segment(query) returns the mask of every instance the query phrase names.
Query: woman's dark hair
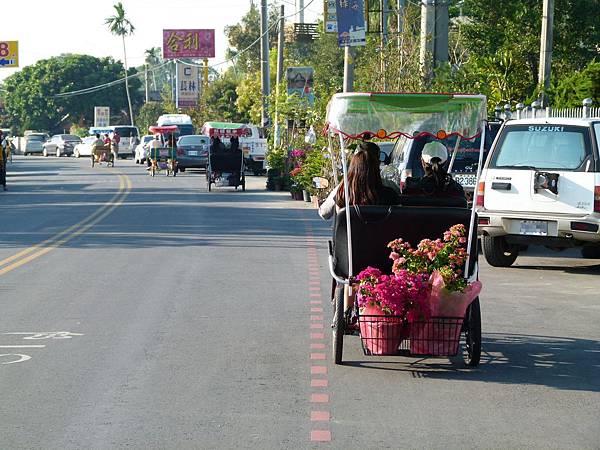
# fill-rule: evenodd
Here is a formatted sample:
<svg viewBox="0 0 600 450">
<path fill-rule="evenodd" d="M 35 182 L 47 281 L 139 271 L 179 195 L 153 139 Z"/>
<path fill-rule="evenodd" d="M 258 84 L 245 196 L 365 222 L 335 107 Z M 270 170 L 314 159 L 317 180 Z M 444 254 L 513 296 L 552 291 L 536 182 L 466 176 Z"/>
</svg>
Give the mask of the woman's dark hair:
<svg viewBox="0 0 600 450">
<path fill-rule="evenodd" d="M 429 163 L 425 163 L 423 164 L 425 175 L 424 173 L 424 178 L 431 180 L 435 186 L 435 191 L 441 191 L 445 190 L 448 184 L 449 178 L 450 178 L 440 158 L 434 156 Z"/>
<path fill-rule="evenodd" d="M 377 145 L 370 142 L 363 142 L 359 146 L 351 160 L 348 171 L 349 205 L 376 205 L 379 200 L 378 191 L 382 185 L 378 157 L 373 157 L 373 148 L 369 149 L 372 145 L 378 149 Z M 342 181 L 336 195 L 336 204 L 340 207 L 345 207 L 344 186 Z"/>
</svg>

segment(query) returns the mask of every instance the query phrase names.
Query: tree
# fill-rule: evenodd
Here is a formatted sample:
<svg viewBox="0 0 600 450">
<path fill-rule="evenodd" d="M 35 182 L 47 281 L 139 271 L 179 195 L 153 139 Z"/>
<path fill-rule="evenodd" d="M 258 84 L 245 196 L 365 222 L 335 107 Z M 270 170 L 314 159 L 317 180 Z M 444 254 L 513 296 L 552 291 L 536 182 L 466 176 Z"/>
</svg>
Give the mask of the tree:
<svg viewBox="0 0 600 450">
<path fill-rule="evenodd" d="M 5 93 L 5 105 L 10 124 L 21 131 L 29 129 L 53 132 L 63 131 L 67 124 L 59 120 L 69 113 L 68 121 L 83 126 L 93 125 L 94 106 L 109 106 L 112 113 L 112 120 L 118 124 L 127 116 L 125 110 L 121 116 L 122 107 L 126 101 L 125 94 L 120 86 L 116 85 L 93 90 L 82 94 L 62 94 L 107 84 L 121 77 L 124 69 L 122 64 L 110 58 L 98 58 L 87 55 L 71 55 L 67 54 L 40 61 L 33 65 L 26 67 L 7 78 L 4 83 Z M 134 77 L 131 82 L 134 105 L 141 103 L 140 80 Z M 134 69 L 130 69 L 130 75 L 134 75 Z"/>
<path fill-rule="evenodd" d="M 161 47 L 152 47 L 145 51 L 145 63 L 147 67 L 147 70 L 150 70 L 155 66 L 161 63 Z M 152 72 L 153 90 L 158 90 L 155 73 L 153 69 Z"/>
<path fill-rule="evenodd" d="M 109 17 L 105 19 L 105 23 L 113 35 L 120 36 L 122 39 L 124 55 L 125 83 L 127 97 L 129 109 L 129 114 L 132 126 L 134 123 L 133 111 L 129 89 L 128 76 L 128 69 L 125 39 L 126 36 L 133 34 L 135 29 L 133 25 L 126 17 L 124 8 L 121 2 L 119 2 L 113 6 L 116 12 L 114 16 Z"/>
<path fill-rule="evenodd" d="M 150 101 L 144 104 L 140 109 L 136 121 L 140 130 L 142 134 L 146 134 L 147 130 L 150 125 L 155 125 L 159 116 L 168 112 L 163 103 Z"/>
</svg>

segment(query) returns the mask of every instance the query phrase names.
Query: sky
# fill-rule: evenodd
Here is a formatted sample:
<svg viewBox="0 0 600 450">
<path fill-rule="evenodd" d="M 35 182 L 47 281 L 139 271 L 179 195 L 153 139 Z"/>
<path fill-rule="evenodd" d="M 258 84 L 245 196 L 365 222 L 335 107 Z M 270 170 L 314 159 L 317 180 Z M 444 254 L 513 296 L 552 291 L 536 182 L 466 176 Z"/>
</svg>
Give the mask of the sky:
<svg viewBox="0 0 600 450">
<path fill-rule="evenodd" d="M 87 54 L 99 57 L 111 56 L 117 60 L 123 60 L 122 38 L 111 35 L 104 23 L 105 18 L 115 15 L 113 5 L 119 0 L 2 0 L 2 25 L 0 29 L 0 41 L 19 41 L 19 68 L 33 64 L 39 60 L 66 53 Z M 225 26 L 236 24 L 249 9 L 251 0 L 122 0 L 126 15 L 135 27 L 135 34 L 126 38 L 128 64 L 133 67 L 143 64 L 145 50 L 154 47 L 162 47 L 162 29 L 215 29 L 216 57 L 209 60 L 209 65 L 224 61 L 227 41 L 223 31 Z M 305 11 L 305 22 L 315 21 L 322 16 L 323 0 L 314 0 Z M 286 16 L 295 12 L 294 0 L 268 0 L 268 4 L 284 4 Z M 0 71 L 0 81 L 18 70 L 2 67 Z M 254 1 L 260 8 L 260 0 Z M 303 0 L 307 5 L 311 0 Z M 292 16 L 288 21 L 295 21 Z"/>
</svg>

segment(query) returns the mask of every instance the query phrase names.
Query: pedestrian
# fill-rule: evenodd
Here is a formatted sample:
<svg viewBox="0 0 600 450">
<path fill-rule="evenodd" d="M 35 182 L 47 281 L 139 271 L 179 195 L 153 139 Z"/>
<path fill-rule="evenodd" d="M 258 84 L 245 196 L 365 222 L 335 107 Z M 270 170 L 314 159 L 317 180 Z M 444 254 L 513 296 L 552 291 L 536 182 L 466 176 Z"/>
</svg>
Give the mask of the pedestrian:
<svg viewBox="0 0 600 450">
<path fill-rule="evenodd" d="M 111 147 L 111 151 L 115 160 L 117 159 L 119 149 L 120 137 L 119 132 L 115 131 L 114 130 L 112 138 L 110 142 Z"/>
<path fill-rule="evenodd" d="M 6 141 L 1 130 L 0 131 L 0 183 L 3 187 L 3 190 L 6 191 L 7 189 L 6 182 L 7 160 Z"/>
</svg>

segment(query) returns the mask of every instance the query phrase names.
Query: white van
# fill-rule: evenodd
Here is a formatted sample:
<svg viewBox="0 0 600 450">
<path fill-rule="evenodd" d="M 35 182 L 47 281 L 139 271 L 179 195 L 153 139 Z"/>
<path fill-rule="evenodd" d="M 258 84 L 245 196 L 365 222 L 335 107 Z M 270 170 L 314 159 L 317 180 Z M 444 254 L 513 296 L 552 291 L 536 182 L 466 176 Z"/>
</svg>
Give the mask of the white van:
<svg viewBox="0 0 600 450">
<path fill-rule="evenodd" d="M 99 127 L 90 127 L 89 131 L 89 135 L 100 134 L 102 138 L 104 134 L 108 134 L 111 139 L 114 135 L 115 130 L 119 135 L 120 139 L 118 151 L 118 156 L 121 158 L 126 158 L 130 156 L 135 156 L 135 149 L 139 142 L 139 131 L 137 127 L 128 125 L 113 125 L 115 126 Z"/>
<path fill-rule="evenodd" d="M 195 129 L 193 125 L 192 120 L 190 116 L 186 114 L 164 114 L 158 117 L 157 124 L 159 126 L 163 126 L 174 125 L 178 127 L 179 131 L 179 136 L 191 135 L 195 135 Z"/>
<path fill-rule="evenodd" d="M 514 120 L 506 122 L 500 131 L 493 145 L 479 180 L 476 201 L 479 217 L 478 221 L 484 255 L 491 265 L 502 267 L 510 266 L 516 259 L 521 249 L 531 244 L 542 245 L 557 249 L 580 246 L 584 257 L 600 257 L 600 157 L 598 146 L 600 139 L 600 119 L 543 118 Z"/>
</svg>

